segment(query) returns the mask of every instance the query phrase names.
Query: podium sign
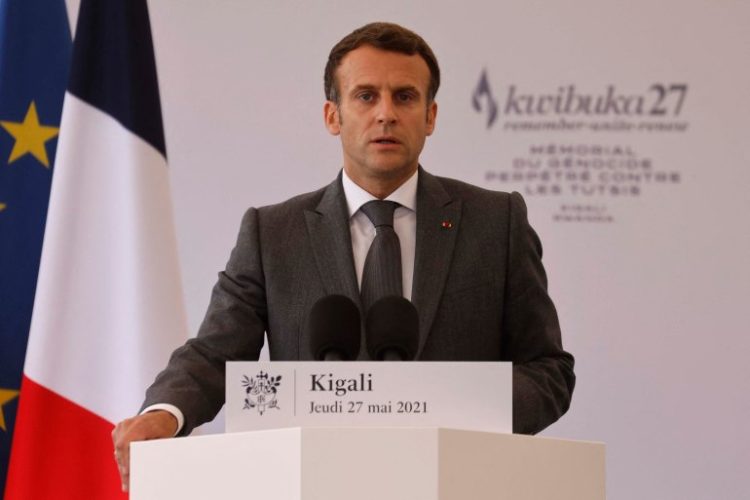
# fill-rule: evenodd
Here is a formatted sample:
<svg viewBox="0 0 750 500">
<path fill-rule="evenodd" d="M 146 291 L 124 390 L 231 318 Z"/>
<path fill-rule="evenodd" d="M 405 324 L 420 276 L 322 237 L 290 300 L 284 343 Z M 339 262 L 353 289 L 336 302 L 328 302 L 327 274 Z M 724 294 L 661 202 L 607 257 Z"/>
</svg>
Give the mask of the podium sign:
<svg viewBox="0 0 750 500">
<path fill-rule="evenodd" d="M 512 433 L 512 364 L 503 362 L 228 362 L 226 370 L 226 432 L 234 432 L 291 427 L 320 426 L 394 427 L 446 427 L 507 433 Z"/>
</svg>

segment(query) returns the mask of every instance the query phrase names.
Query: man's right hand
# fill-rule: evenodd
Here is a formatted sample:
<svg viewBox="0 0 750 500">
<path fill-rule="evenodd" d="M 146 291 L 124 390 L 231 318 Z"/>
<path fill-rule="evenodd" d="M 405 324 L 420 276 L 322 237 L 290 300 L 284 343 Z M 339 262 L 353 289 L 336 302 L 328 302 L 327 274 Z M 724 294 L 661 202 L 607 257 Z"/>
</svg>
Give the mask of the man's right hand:
<svg viewBox="0 0 750 500">
<path fill-rule="evenodd" d="M 117 462 L 123 491 L 129 491 L 129 477 L 130 469 L 129 456 L 130 442 L 173 437 L 177 430 L 177 419 L 169 412 L 162 410 L 155 410 L 124 420 L 116 425 L 112 433 L 115 459 Z"/>
</svg>

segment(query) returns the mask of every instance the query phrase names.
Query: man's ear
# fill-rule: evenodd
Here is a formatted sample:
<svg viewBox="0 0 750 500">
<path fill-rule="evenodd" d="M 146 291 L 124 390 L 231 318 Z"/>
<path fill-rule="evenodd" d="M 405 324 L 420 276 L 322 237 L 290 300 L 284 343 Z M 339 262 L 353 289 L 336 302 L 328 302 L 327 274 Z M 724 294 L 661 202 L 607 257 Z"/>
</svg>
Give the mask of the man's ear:
<svg viewBox="0 0 750 500">
<path fill-rule="evenodd" d="M 432 134 L 434 130 L 436 121 L 437 109 L 437 104 L 434 100 L 428 106 L 426 119 L 427 119 L 426 135 L 428 136 Z"/>
<path fill-rule="evenodd" d="M 326 101 L 324 105 L 324 119 L 325 125 L 327 129 L 331 135 L 340 135 L 340 127 L 339 106 L 335 103 L 331 101 Z"/>
</svg>

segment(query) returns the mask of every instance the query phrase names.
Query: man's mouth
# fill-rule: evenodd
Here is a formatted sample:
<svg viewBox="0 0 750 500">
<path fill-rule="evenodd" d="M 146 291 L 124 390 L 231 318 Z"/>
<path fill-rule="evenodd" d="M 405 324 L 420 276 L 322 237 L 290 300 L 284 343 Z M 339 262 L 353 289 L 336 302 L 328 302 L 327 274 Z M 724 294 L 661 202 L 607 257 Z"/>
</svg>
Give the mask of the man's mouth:
<svg viewBox="0 0 750 500">
<path fill-rule="evenodd" d="M 392 137 L 378 137 L 373 140 L 374 143 L 387 145 L 388 144 L 400 144 L 400 142 L 396 139 Z"/>
</svg>

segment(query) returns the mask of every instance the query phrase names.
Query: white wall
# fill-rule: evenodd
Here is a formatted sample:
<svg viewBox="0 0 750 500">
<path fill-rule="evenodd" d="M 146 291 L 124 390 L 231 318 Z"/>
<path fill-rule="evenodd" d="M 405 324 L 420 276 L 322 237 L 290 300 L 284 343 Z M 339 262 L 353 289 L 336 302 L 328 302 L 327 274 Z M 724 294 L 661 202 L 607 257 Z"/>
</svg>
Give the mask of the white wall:
<svg viewBox="0 0 750 500">
<path fill-rule="evenodd" d="M 704 1 L 552 2 L 530 1 L 336 2 L 151 0 L 151 8 L 186 299 L 191 328 L 198 329 L 216 274 L 227 260 L 245 207 L 275 202 L 330 182 L 341 164 L 339 144 L 322 127 L 322 72 L 330 47 L 353 28 L 377 19 L 402 23 L 423 35 L 434 48 L 443 69 L 437 131 L 429 140 L 422 161 L 428 170 L 492 188 L 525 192 L 531 219 L 543 239 L 551 292 L 560 312 L 565 345 L 577 358 L 578 383 L 571 411 L 547 431 L 547 435 L 605 441 L 608 446 L 608 497 L 613 500 L 646 499 L 738 499 L 747 494 L 742 474 L 750 462 L 748 337 L 747 300 L 750 296 L 750 195 L 750 162 L 746 132 L 750 130 L 749 3 L 737 1 Z M 486 177 L 488 172 L 512 171 L 519 158 L 539 159 L 529 149 L 538 144 L 621 147 L 680 180 L 663 184 L 638 183 L 640 196 L 575 195 L 572 181 L 560 183 L 561 195 L 528 195 L 537 182 L 500 182 Z M 554 94 L 560 86 L 574 85 L 580 94 L 605 94 L 610 84 L 622 95 L 643 96 L 646 111 L 653 107 L 660 91 L 651 85 L 687 84 L 681 113 L 673 117 L 679 90 L 666 94 L 666 116 L 565 116 L 585 127 L 578 131 L 515 131 L 510 126 L 556 119 L 560 116 L 518 116 L 503 112 L 511 85 L 524 94 Z M 474 111 L 470 100 L 484 67 L 501 112 L 491 129 L 486 127 L 487 114 Z M 688 124 L 682 132 L 592 131 L 592 124 L 619 122 Z M 563 222 L 553 219 L 565 206 L 582 205 L 613 222 Z M 573 160 L 587 160 L 587 154 L 574 154 Z"/>
</svg>

